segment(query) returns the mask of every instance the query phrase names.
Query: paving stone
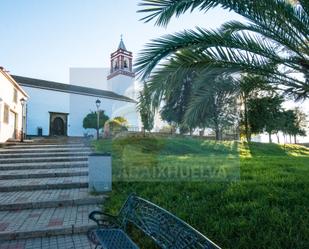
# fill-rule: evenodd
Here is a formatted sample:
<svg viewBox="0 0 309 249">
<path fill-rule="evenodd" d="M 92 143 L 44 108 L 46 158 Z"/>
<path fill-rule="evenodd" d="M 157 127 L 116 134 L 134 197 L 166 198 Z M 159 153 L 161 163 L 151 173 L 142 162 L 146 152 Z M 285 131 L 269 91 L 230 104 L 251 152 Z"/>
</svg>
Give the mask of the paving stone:
<svg viewBox="0 0 309 249">
<path fill-rule="evenodd" d="M 88 187 L 88 176 L 74 176 L 70 177 L 64 177 L 42 178 L 19 179 L 5 180 L 0 180 L 0 192 L 18 191 L 27 190 L 53 189 L 64 189 L 73 188 Z"/>
<path fill-rule="evenodd" d="M 88 162 L 86 161 L 75 161 L 73 162 L 33 162 L 23 163 L 25 162 L 18 163 L 14 163 L 0 164 L 0 171 L 7 170 L 16 170 L 35 169 L 44 169 L 63 168 L 83 167 L 88 167 Z"/>
<path fill-rule="evenodd" d="M 3 241 L 0 245 L 0 249 L 92 249 L 96 248 L 90 243 L 85 235 L 61 235 L 57 236 L 52 236 L 47 238 L 43 237 L 28 239 L 23 240 L 7 241 Z"/>
<path fill-rule="evenodd" d="M 47 148 L 85 148 L 85 145 L 83 144 L 28 144 L 26 145 L 22 144 L 18 144 L 20 145 L 15 145 L 7 146 L 6 149 L 21 149 L 38 148 L 42 148 L 40 149 Z"/>
<path fill-rule="evenodd" d="M 0 176 L 0 180 L 13 179 L 39 178 L 63 177 L 74 176 L 87 176 L 88 174 L 88 169 L 84 167 L 82 168 L 68 168 L 60 169 L 62 168 L 50 169 L 44 169 L 24 170 L 5 170 L 1 171 Z"/>
<path fill-rule="evenodd" d="M 16 148 L 7 148 L 1 149 L 0 147 L 0 155 L 3 154 L 7 154 L 11 153 L 12 154 L 21 152 L 24 153 L 33 153 L 52 152 L 90 152 L 92 151 L 91 148 L 83 147 L 78 147 L 72 148 L 68 147 L 60 148 L 54 147 L 56 148 L 51 147 L 53 148 L 26 148 L 22 149 Z"/>
<path fill-rule="evenodd" d="M 15 157 L 9 158 L 0 158 L 0 164 L 16 163 L 43 162 L 64 162 L 83 161 L 87 161 L 89 157 L 85 156 L 50 156 L 48 157 L 37 157 L 33 158 L 29 157 L 25 158 L 13 158 Z"/>
<path fill-rule="evenodd" d="M 89 204 L 101 204 L 107 196 L 103 195 L 98 195 L 94 196 L 90 195 L 87 188 L 75 188 L 71 189 L 60 189 L 48 190 L 26 191 L 4 192 L 0 193 L 0 211 L 9 210 L 13 210 L 26 209 L 37 208 L 54 207 L 67 206 Z"/>
<path fill-rule="evenodd" d="M 29 209 L 14 211 L 0 211 L 0 240 L 37 237 L 41 236 L 63 234 L 68 234 L 83 233 L 96 224 L 88 219 L 88 214 L 94 210 L 98 210 L 98 205 L 74 205 L 74 206 L 51 208 Z"/>
<path fill-rule="evenodd" d="M 85 235 L 87 230 L 96 225 L 88 219 L 88 215 L 91 211 L 99 209 L 99 205 L 104 201 L 105 195 L 91 196 L 88 192 L 88 155 L 91 151 L 90 147 L 80 143 L 64 144 L 71 139 L 60 139 L 59 143 L 54 139 L 47 139 L 42 141 L 50 140 L 45 144 L 28 144 L 12 145 L 4 149 L 0 149 L 0 249 L 54 249 L 67 248 L 72 249 L 93 248 Z"/>
<path fill-rule="evenodd" d="M 17 153 L 4 153 L 0 154 L 0 159 L 8 159 L 12 158 L 17 159 L 23 159 L 25 160 L 29 158 L 33 159 L 35 158 L 39 158 L 60 157 L 80 157 L 87 156 L 89 155 L 89 151 L 85 151 L 69 152 L 71 151 L 63 152 L 49 152 L 31 153 L 24 153 L 21 151 Z"/>
</svg>

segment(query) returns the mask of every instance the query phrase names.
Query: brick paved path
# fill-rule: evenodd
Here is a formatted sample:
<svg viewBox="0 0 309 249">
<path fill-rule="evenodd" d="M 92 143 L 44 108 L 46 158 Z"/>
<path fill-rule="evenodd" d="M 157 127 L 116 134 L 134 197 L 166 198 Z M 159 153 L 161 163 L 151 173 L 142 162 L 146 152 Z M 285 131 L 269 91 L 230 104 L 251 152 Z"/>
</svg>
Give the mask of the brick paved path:
<svg viewBox="0 0 309 249">
<path fill-rule="evenodd" d="M 87 156 L 91 150 L 81 142 L 69 143 L 54 143 L 31 144 L 10 146 L 4 149 L 0 149 L 0 249 L 39 249 L 43 248 L 58 249 L 92 248 L 85 235 L 86 231 L 95 225 L 88 218 L 88 214 L 93 210 L 98 209 L 98 204 L 103 202 L 105 196 L 91 196 L 88 192 L 88 171 Z"/>
</svg>

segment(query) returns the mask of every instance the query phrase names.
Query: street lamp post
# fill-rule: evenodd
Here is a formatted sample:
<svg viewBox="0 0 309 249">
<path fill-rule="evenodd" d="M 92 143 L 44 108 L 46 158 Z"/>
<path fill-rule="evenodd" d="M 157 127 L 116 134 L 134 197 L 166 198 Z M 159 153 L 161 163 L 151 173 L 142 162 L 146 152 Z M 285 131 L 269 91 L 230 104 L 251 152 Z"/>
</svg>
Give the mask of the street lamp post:
<svg viewBox="0 0 309 249">
<path fill-rule="evenodd" d="M 95 103 L 96 103 L 97 111 L 97 140 L 99 140 L 99 117 L 100 119 L 99 114 L 99 109 L 101 102 L 98 98 Z"/>
<path fill-rule="evenodd" d="M 26 101 L 24 98 L 21 98 L 20 101 L 22 108 L 22 119 L 21 134 L 21 140 L 19 141 L 23 142 L 24 140 L 24 108 Z"/>
</svg>

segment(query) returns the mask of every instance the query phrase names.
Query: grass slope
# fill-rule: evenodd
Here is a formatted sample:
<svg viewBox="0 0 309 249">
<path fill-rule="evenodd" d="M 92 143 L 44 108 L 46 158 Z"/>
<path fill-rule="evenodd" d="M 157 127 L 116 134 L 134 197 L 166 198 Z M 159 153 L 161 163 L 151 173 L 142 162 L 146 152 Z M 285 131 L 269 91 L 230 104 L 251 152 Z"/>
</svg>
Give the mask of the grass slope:
<svg viewBox="0 0 309 249">
<path fill-rule="evenodd" d="M 220 178 L 209 179 L 202 181 L 144 181 L 128 182 L 114 181 L 110 200 L 106 204 L 104 208 L 113 213 L 117 213 L 128 194 L 134 192 L 172 212 L 197 229 L 223 248 L 309 248 L 309 230 L 308 226 L 309 206 L 309 149 L 301 146 L 253 143 L 247 144 L 238 144 L 234 142 L 217 142 L 186 138 L 153 138 L 130 137 L 113 140 L 95 142 L 95 146 L 98 151 L 112 151 L 113 157 L 113 172 L 122 167 L 148 167 L 161 166 L 167 167 L 175 165 L 188 165 L 192 167 L 205 164 L 210 167 L 220 167 L 221 164 L 233 162 L 233 172 L 237 171 L 236 177 L 230 179 Z M 153 248 L 148 243 L 138 238 L 141 248 Z"/>
</svg>

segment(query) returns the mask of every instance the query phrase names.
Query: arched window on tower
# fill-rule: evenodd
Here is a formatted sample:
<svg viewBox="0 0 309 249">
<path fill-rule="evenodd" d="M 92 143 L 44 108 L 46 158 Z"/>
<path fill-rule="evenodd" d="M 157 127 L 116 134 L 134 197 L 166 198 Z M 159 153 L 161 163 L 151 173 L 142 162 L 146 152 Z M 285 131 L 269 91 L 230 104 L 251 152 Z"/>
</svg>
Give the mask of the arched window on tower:
<svg viewBox="0 0 309 249">
<path fill-rule="evenodd" d="M 124 60 L 124 68 L 127 69 L 128 67 L 127 60 Z"/>
<path fill-rule="evenodd" d="M 115 61 L 114 66 L 114 70 L 117 70 L 118 68 L 118 63 L 119 62 Z"/>
</svg>

